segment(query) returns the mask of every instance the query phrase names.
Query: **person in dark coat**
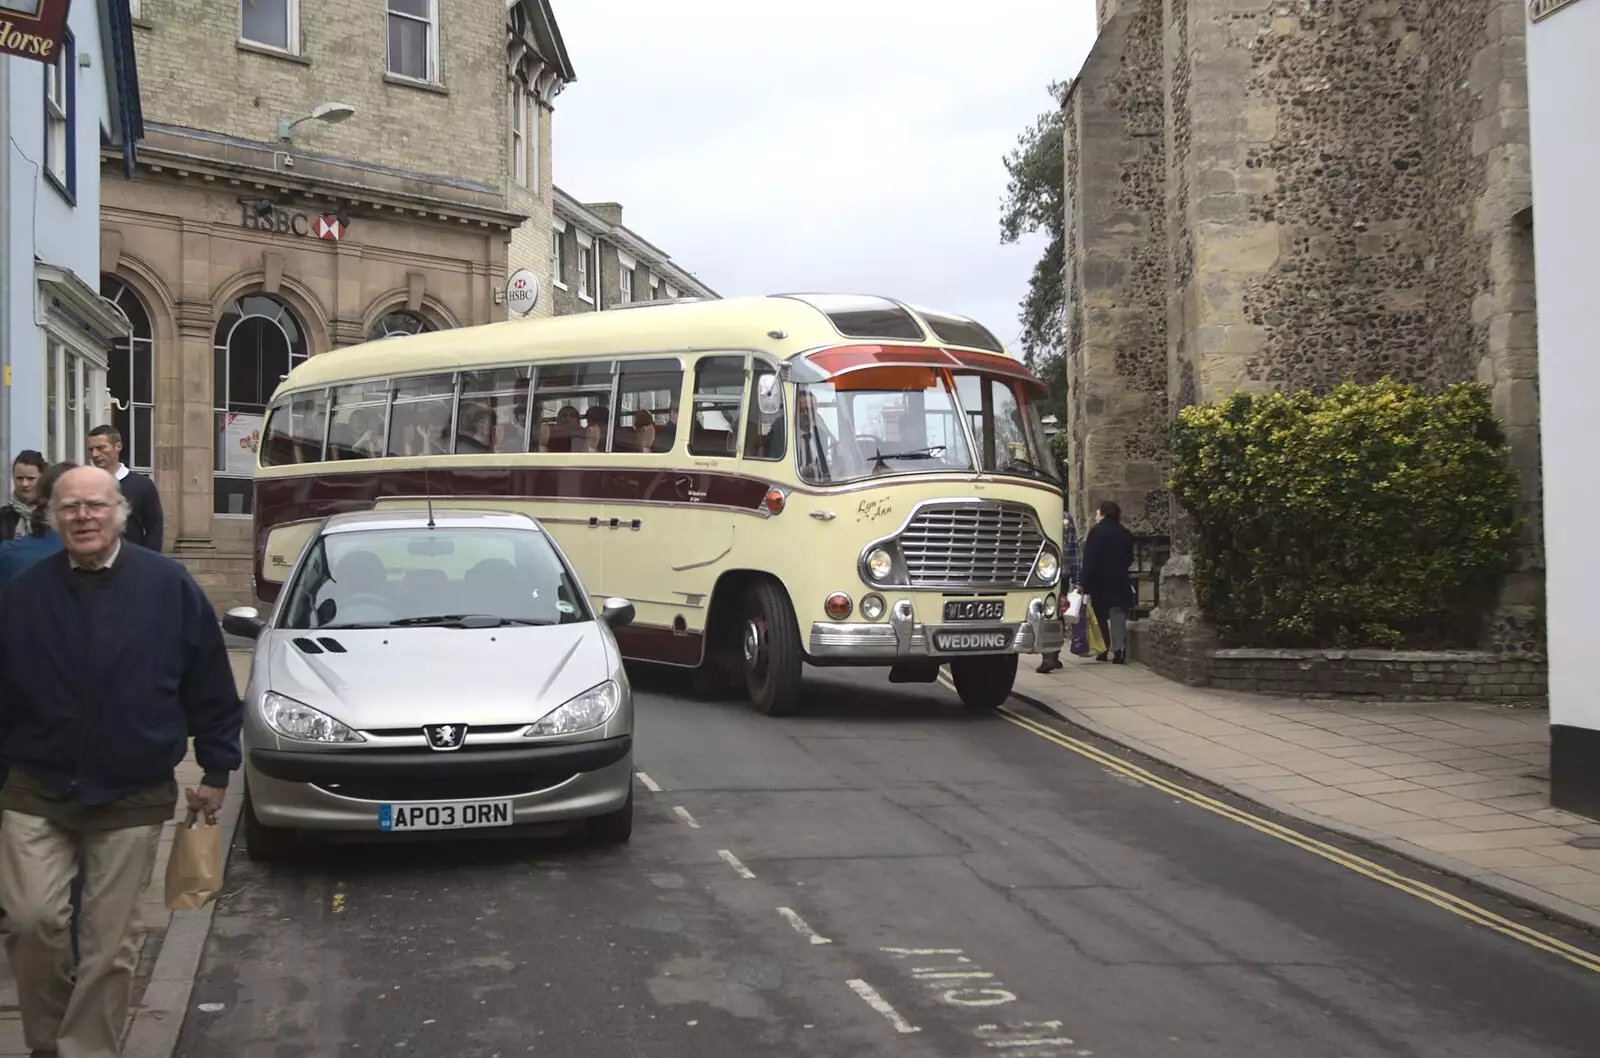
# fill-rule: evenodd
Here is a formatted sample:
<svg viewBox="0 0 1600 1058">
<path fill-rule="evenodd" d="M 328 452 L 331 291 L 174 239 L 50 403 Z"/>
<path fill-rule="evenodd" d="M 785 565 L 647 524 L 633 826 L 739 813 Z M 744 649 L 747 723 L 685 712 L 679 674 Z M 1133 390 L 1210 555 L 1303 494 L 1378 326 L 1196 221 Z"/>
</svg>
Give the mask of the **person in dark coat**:
<svg viewBox="0 0 1600 1058">
<path fill-rule="evenodd" d="M 34 485 L 34 506 L 28 523 L 29 531 L 27 535 L 0 543 L 0 589 L 28 567 L 63 550 L 61 537 L 49 526 L 48 503 L 55 482 L 62 474 L 78 465 L 69 461 L 48 468 Z M 0 782 L 4 771 L 0 770 Z"/>
<path fill-rule="evenodd" d="M 25 450 L 17 454 L 12 466 L 12 497 L 10 503 L 0 508 L 0 541 L 19 539 L 30 535 L 37 486 L 46 469 L 47 464 L 42 454 L 35 450 Z"/>
<path fill-rule="evenodd" d="M 1127 645 L 1127 619 L 1136 599 L 1129 572 L 1135 559 L 1134 535 L 1122 525 L 1120 505 L 1110 500 L 1101 502 L 1096 511 L 1096 522 L 1085 538 L 1083 549 L 1082 588 L 1091 605 L 1102 635 L 1108 646 L 1113 664 L 1125 664 Z M 1106 660 L 1107 652 L 1096 655 L 1096 660 Z"/>
<path fill-rule="evenodd" d="M 88 436 L 88 450 L 91 464 L 114 475 L 130 510 L 123 538 L 129 542 L 158 552 L 163 549 L 164 527 L 164 514 L 157 486 L 149 477 L 133 472 L 122 462 L 123 438 L 115 426 L 101 425 L 91 430 Z"/>
<path fill-rule="evenodd" d="M 0 899 L 9 919 L 4 944 L 14 978 L 24 1044 L 36 1054 L 109 1058 L 122 1053 L 137 957 L 140 900 L 156 859 L 162 830 L 180 801 L 175 771 L 191 741 L 204 778 L 185 792 L 188 807 L 214 822 L 232 771 L 240 767 L 242 707 L 214 609 L 188 572 L 172 559 L 123 539 L 129 506 L 111 472 L 79 466 L 55 481 L 48 510 L 66 549 L 23 570 L 0 593 L 0 757 L 8 767 L 0 839 Z M 84 872 L 76 976 L 71 975 L 71 887 L 81 865 Z"/>
</svg>

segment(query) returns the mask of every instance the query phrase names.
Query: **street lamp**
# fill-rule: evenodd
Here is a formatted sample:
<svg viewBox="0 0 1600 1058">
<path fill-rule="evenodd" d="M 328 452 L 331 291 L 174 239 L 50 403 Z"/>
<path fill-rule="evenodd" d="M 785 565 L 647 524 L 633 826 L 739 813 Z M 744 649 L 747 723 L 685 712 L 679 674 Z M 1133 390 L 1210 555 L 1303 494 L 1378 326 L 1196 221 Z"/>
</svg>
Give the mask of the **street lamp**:
<svg viewBox="0 0 1600 1058">
<path fill-rule="evenodd" d="M 294 128 L 307 121 L 316 120 L 332 124 L 344 121 L 354 115 L 355 109 L 353 105 L 346 103 L 331 102 L 316 106 L 309 115 L 297 119 L 281 118 L 277 120 L 277 134 L 280 141 L 289 143 Z"/>
</svg>

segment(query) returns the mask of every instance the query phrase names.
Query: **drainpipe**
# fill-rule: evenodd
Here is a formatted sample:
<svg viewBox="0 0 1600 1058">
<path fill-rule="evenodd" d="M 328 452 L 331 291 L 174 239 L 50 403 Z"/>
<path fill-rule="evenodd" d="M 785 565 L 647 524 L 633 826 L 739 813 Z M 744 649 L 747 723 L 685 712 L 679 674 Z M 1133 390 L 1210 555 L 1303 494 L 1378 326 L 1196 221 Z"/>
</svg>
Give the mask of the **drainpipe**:
<svg viewBox="0 0 1600 1058">
<path fill-rule="evenodd" d="M 0 166 L 0 467 L 9 468 L 11 461 L 11 392 L 10 379 L 12 358 L 10 264 L 11 259 L 10 186 L 11 150 L 9 124 L 10 87 L 9 82 L 11 58 L 0 54 L 0 152 L 4 162 Z"/>
</svg>

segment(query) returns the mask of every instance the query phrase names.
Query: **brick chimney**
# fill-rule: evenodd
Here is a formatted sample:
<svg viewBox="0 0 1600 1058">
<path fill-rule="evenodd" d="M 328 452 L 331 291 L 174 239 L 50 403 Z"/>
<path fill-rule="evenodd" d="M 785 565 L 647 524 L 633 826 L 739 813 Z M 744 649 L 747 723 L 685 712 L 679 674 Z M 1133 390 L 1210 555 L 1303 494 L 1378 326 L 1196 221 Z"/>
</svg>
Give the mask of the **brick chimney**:
<svg viewBox="0 0 1600 1058">
<path fill-rule="evenodd" d="M 600 203 L 585 203 L 584 208 L 597 215 L 613 226 L 622 227 L 622 204 L 614 202 L 602 202 Z"/>
</svg>

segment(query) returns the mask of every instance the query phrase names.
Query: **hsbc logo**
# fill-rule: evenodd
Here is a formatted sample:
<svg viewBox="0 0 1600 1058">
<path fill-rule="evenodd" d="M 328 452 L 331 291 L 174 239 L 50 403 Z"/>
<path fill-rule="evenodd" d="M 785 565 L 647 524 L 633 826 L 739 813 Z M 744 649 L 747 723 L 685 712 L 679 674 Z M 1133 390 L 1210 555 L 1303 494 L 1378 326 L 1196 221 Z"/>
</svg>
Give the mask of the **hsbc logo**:
<svg viewBox="0 0 1600 1058">
<path fill-rule="evenodd" d="M 266 200 L 242 202 L 241 226 L 249 229 L 316 238 L 327 241 L 339 242 L 349 229 L 348 217 L 339 212 L 318 215 L 281 209 Z"/>
</svg>

